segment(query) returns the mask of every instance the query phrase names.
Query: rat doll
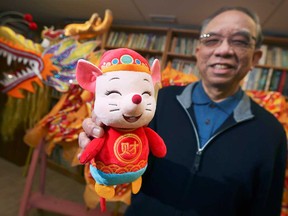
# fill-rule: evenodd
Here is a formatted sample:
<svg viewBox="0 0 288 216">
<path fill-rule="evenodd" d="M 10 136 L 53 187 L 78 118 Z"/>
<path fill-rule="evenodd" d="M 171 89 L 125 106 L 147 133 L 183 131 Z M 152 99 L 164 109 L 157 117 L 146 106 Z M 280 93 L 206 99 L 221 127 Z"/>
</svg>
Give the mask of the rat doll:
<svg viewBox="0 0 288 216">
<path fill-rule="evenodd" d="M 146 59 L 136 52 L 130 49 L 123 48 L 106 51 L 102 56 L 98 67 L 87 61 L 83 60 L 78 61 L 76 69 L 76 77 L 79 84 L 82 88 L 95 93 L 94 112 L 99 120 L 105 125 L 105 132 L 103 137 L 99 138 L 94 138 L 87 146 L 80 157 L 80 163 L 84 164 L 89 162 L 91 174 L 95 181 L 95 192 L 102 198 L 107 199 L 112 198 L 115 194 L 115 185 L 127 183 L 131 183 L 132 193 L 138 193 L 141 187 L 142 181 L 141 177 L 147 168 L 148 160 L 148 156 L 150 152 L 157 157 L 164 157 L 166 154 L 166 147 L 164 142 L 158 134 L 147 126 L 154 116 L 156 107 L 155 92 L 154 88 L 156 83 L 160 82 L 161 74 L 159 61 L 155 59 L 150 69 L 150 67 Z"/>
</svg>

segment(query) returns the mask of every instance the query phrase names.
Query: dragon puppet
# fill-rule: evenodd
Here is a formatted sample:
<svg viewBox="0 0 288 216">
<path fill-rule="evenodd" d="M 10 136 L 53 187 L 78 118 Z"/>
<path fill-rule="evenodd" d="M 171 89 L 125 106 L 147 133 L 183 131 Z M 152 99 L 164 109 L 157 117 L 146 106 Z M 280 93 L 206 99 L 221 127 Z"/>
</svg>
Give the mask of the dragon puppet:
<svg viewBox="0 0 288 216">
<path fill-rule="evenodd" d="M 25 90 L 34 93 L 35 89 L 32 84 L 34 82 L 41 86 L 43 85 L 42 81 L 47 79 L 47 77 L 52 75 L 51 71 L 58 69 L 52 64 L 50 59 L 52 56 L 51 54 L 43 55 L 42 56 L 43 48 L 40 44 L 35 43 L 31 40 L 27 39 L 23 36 L 14 32 L 11 28 L 4 26 L 0 26 L 0 49 L 1 57 L 6 59 L 6 66 L 4 64 L 2 68 L 6 71 L 2 71 L 2 78 L 0 82 L 2 86 L 2 92 L 7 94 L 9 96 L 17 98 L 24 98 L 25 96 L 21 90 Z M 3 59 L 1 63 L 5 62 Z"/>
<path fill-rule="evenodd" d="M 17 12 L 5 12 L 0 15 L 0 63 L 1 61 L 0 89 L 6 96 L 1 99 L 5 104 L 1 111 L 2 112 L 1 127 L 1 136 L 7 140 L 11 140 L 17 127 L 24 125 L 24 129 L 33 127 L 43 116 L 48 113 L 51 106 L 51 89 L 47 86 L 52 86 L 56 91 L 65 92 L 70 92 L 70 85 L 73 89 L 75 84 L 74 66 L 80 58 L 89 60 L 96 63 L 102 51 L 94 52 L 100 45 L 101 41 L 95 39 L 98 36 L 109 29 L 112 22 L 112 14 L 110 10 L 106 10 L 105 17 L 102 24 L 98 17 L 97 22 L 90 22 L 89 34 L 89 38 L 94 35 L 94 39 L 86 40 L 83 30 L 80 42 L 75 35 L 65 33 L 65 28 L 53 31 L 53 28 L 45 28 L 42 32 L 43 39 L 42 44 L 36 42 L 23 36 L 19 32 L 23 32 L 23 24 L 17 26 L 17 21 L 21 23 L 26 23 L 28 30 L 35 29 L 37 26 L 30 14 L 24 14 Z M 80 24 L 68 24 L 69 29 L 77 29 Z M 93 32 L 93 28 L 102 32 Z M 26 29 L 25 35 L 30 36 Z M 46 46 L 43 45 L 46 40 Z M 96 17 L 94 13 L 92 17 Z M 50 41 L 47 45 L 47 40 Z M 9 122 L 9 127 L 6 126 Z M 86 21 L 85 26 L 88 25 Z"/>
<path fill-rule="evenodd" d="M 53 87 L 54 91 L 61 93 L 60 99 L 46 116 L 45 116 L 30 130 L 26 134 L 24 138 L 25 143 L 31 146 L 36 146 L 42 137 L 45 137 L 47 145 L 47 153 L 50 154 L 56 144 L 63 142 L 71 142 L 78 138 L 78 134 L 81 129 L 81 121 L 90 114 L 86 106 L 91 106 L 90 102 L 92 102 L 92 95 L 78 87 L 75 75 L 75 68 L 79 59 L 86 59 L 96 64 L 104 51 L 100 49 L 101 41 L 98 36 L 99 36 L 109 29 L 112 22 L 112 14 L 110 10 L 106 10 L 104 21 L 105 21 L 105 26 L 98 22 L 97 21 L 98 28 L 96 28 L 95 23 L 91 22 L 89 23 L 90 27 L 87 35 L 90 37 L 85 37 L 85 32 L 81 32 L 81 40 L 75 35 L 68 34 L 65 30 L 69 29 L 77 32 L 77 28 L 81 27 L 81 24 L 71 24 L 67 25 L 67 28 L 55 30 L 52 28 L 45 28 L 42 34 L 43 39 L 42 44 L 44 43 L 46 48 L 43 50 L 42 55 L 51 55 L 51 60 L 58 69 L 57 71 L 53 71 L 53 75 L 48 77 L 44 82 L 47 85 Z M 98 30 L 101 32 L 94 32 L 90 28 Z M 87 21 L 83 25 L 87 27 Z M 93 33 L 94 38 L 90 38 Z M 95 17 L 94 13 L 91 17 Z"/>
<path fill-rule="evenodd" d="M 11 21 L 11 18 L 9 22 L 0 21 L 0 23 L 5 25 L 0 25 L 0 57 L 1 67 L 0 88 L 2 92 L 6 94 L 6 97 L 1 97 L 5 104 L 1 109 L 2 114 L 1 129 L 1 136 L 4 140 L 13 139 L 14 132 L 20 125 L 24 125 L 24 127 L 30 127 L 43 116 L 43 113 L 47 113 L 49 106 L 49 99 L 44 95 L 47 95 L 47 88 L 43 85 L 43 81 L 53 74 L 50 72 L 57 69 L 50 60 L 51 56 L 50 54 L 42 55 L 43 49 L 40 44 L 35 43 L 30 39 L 25 38 L 24 36 L 14 31 L 15 25 L 12 27 L 8 25 Z M 42 95 L 44 100 L 39 100 L 39 95 Z M 7 16 L 6 12 L 5 16 L 1 14 L 0 19 Z M 17 19 L 13 18 L 13 24 Z M 43 109 L 36 109 L 40 107 Z"/>
</svg>

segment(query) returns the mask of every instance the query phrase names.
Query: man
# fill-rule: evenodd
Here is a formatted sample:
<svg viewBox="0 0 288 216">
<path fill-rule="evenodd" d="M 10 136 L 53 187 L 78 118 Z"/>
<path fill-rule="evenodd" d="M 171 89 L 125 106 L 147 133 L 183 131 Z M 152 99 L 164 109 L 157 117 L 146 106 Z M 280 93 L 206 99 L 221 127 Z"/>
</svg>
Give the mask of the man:
<svg viewBox="0 0 288 216">
<path fill-rule="evenodd" d="M 173 86 L 159 90 L 156 115 L 150 125 L 165 141 L 167 148 L 167 156 L 163 159 L 150 157 L 148 169 L 143 177 L 143 183 L 140 193 L 132 197 L 132 203 L 128 208 L 125 215 L 145 216 L 149 215 L 161 216 L 178 215 L 201 216 L 275 216 L 280 215 L 286 160 L 286 137 L 283 128 L 273 115 L 269 113 L 254 102 L 241 90 L 240 83 L 247 73 L 256 65 L 262 54 L 260 50 L 262 35 L 258 17 L 246 8 L 225 8 L 218 11 L 204 22 L 200 38 L 200 42 L 196 52 L 197 64 L 201 77 L 201 81 L 182 87 Z M 86 119 L 82 125 L 88 135 L 102 136 L 103 130 L 99 121 L 96 126 L 91 119 Z M 84 149 L 89 140 L 86 134 L 82 133 L 79 137 L 79 145 Z"/>
</svg>

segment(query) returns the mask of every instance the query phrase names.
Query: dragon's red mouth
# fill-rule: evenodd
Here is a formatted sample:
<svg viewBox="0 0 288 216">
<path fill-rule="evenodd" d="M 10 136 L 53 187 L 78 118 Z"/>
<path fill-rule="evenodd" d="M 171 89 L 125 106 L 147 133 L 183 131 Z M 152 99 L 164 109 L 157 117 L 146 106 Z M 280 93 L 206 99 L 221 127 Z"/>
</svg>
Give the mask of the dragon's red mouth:
<svg viewBox="0 0 288 216">
<path fill-rule="evenodd" d="M 43 68 L 43 63 L 40 58 L 40 57 L 31 53 L 26 53 L 19 50 L 13 49 L 8 46 L 4 44 L 0 44 L 0 56 L 2 65 L 1 74 L 1 79 L 0 83 L 2 86 L 2 91 L 5 92 L 9 91 L 20 83 L 37 75 L 42 80 L 41 71 Z"/>
</svg>

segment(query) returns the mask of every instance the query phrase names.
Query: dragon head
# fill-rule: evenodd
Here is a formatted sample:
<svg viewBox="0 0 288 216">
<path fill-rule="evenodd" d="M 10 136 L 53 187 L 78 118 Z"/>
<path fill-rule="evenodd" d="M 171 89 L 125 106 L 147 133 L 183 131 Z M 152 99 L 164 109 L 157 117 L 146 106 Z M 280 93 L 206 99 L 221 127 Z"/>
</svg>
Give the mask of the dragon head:
<svg viewBox="0 0 288 216">
<path fill-rule="evenodd" d="M 1 79 L 0 83 L 2 86 L 1 91 L 13 97 L 20 98 L 24 97 L 20 90 L 26 90 L 30 92 L 34 92 L 35 91 L 32 84 L 34 82 L 41 86 L 43 80 L 47 79 L 47 77 L 52 75 L 51 71 L 58 69 L 50 62 L 51 55 L 47 54 L 47 55 L 42 56 L 43 49 L 39 43 L 35 43 L 31 40 L 26 38 L 20 34 L 15 33 L 11 28 L 4 26 L 0 26 L 0 47 L 1 75 Z"/>
</svg>

